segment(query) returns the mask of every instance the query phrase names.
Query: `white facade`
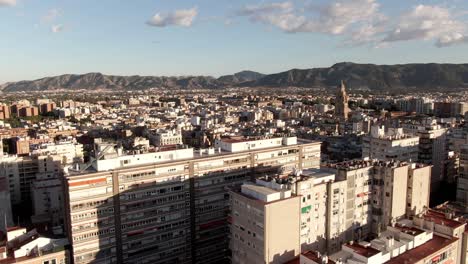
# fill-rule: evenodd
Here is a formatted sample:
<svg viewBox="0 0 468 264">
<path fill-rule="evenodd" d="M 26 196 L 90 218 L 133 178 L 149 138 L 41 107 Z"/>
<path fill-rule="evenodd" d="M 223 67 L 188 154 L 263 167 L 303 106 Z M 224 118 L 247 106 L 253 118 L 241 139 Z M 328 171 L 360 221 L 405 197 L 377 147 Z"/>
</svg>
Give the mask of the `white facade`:
<svg viewBox="0 0 468 264">
<path fill-rule="evenodd" d="M 275 138 L 254 140 L 242 139 L 215 139 L 215 148 L 219 148 L 224 151 L 233 152 L 238 152 L 265 148 L 278 147 L 284 145 L 293 145 L 297 144 L 297 137 L 286 137 L 282 138 Z"/>
<path fill-rule="evenodd" d="M 105 171 L 120 168 L 140 165 L 154 163 L 159 163 L 177 160 L 190 159 L 194 157 L 194 153 L 193 148 L 187 148 L 185 149 L 179 149 L 167 151 L 153 152 L 146 153 L 142 154 L 130 155 L 125 155 L 119 156 L 112 158 L 100 160 L 96 160 L 93 162 L 93 166 L 96 171 Z"/>
<path fill-rule="evenodd" d="M 362 157 L 365 159 L 378 159 L 384 161 L 388 160 L 409 161 L 415 161 L 418 159 L 419 141 L 419 137 L 403 133 L 403 128 L 395 129 L 390 127 L 386 133 L 384 127 L 376 126 L 372 126 L 370 135 L 363 138 L 363 144 Z"/>
<path fill-rule="evenodd" d="M 153 145 L 157 146 L 178 145 L 182 144 L 182 136 L 180 133 L 173 131 L 161 131 L 150 135 L 150 139 Z"/>
</svg>

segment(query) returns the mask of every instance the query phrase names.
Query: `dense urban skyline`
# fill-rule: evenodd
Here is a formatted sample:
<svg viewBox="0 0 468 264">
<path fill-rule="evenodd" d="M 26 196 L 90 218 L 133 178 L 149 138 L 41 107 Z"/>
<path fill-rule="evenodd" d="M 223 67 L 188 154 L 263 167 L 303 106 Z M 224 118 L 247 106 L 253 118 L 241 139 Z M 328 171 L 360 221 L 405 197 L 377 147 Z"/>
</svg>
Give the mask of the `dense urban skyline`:
<svg viewBox="0 0 468 264">
<path fill-rule="evenodd" d="M 4 37 L 0 43 L 0 56 L 5 59 L 0 62 L 0 83 L 71 73 L 101 72 L 107 74 L 130 75 L 221 75 L 249 69 L 264 73 L 273 73 L 296 68 L 328 67 L 337 62 L 346 61 L 361 63 L 391 64 L 421 62 L 466 63 L 467 21 L 468 4 L 463 1 L 379 1 L 375 0 L 335 1 L 211 1 L 150 1 L 128 2 L 102 1 L 96 2 L 0 0 L 0 31 Z"/>
</svg>

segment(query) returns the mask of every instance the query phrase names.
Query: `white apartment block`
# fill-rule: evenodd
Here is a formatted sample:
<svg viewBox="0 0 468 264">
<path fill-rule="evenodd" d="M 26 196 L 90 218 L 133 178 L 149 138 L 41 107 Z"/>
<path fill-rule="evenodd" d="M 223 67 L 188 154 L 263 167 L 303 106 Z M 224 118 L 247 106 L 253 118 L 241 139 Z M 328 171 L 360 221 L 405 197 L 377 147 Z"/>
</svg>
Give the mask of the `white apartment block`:
<svg viewBox="0 0 468 264">
<path fill-rule="evenodd" d="M 63 169 L 77 162 L 82 162 L 83 156 L 83 146 L 73 141 L 63 141 L 61 142 L 40 144 L 32 146 L 32 150 L 29 156 L 21 156 L 11 155 L 0 157 L 0 173 L 6 176 L 8 180 L 8 191 L 9 189 L 12 204 L 19 204 L 23 202 L 36 204 L 35 207 L 38 208 L 46 207 L 49 201 L 41 198 L 36 201 L 32 200 L 35 195 L 34 192 L 41 192 L 33 187 L 33 183 L 37 180 L 44 181 L 40 184 L 43 188 L 47 188 L 45 179 L 58 179 L 59 175 L 63 174 Z M 37 214 L 44 211 L 40 209 Z M 54 183 L 52 188 L 54 189 L 56 184 Z M 63 202 L 56 201 L 61 205 Z M 45 203 L 40 206 L 39 203 Z M 56 208 L 55 204 L 53 207 Z"/>
<path fill-rule="evenodd" d="M 236 152 L 261 149 L 280 146 L 285 145 L 293 145 L 297 144 L 297 137 L 285 137 L 283 138 L 275 138 L 259 139 L 257 140 L 253 139 L 251 140 L 243 138 L 228 138 L 216 139 L 214 144 L 215 148 L 219 148 L 223 151 Z"/>
<path fill-rule="evenodd" d="M 386 132 L 384 126 L 372 126 L 370 135 L 363 137 L 362 157 L 365 159 L 376 159 L 384 161 L 398 160 L 399 161 L 412 161 L 414 162 L 418 160 L 419 142 L 419 137 L 417 136 L 403 133 L 403 128 L 394 129 L 396 128 L 390 128 Z"/>
</svg>

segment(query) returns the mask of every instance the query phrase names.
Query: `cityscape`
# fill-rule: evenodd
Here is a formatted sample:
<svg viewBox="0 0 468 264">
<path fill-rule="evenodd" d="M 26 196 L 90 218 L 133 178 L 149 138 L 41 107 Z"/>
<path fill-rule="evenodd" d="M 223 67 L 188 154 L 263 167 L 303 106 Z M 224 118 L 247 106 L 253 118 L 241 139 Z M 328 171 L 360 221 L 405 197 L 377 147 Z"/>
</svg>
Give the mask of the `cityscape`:
<svg viewBox="0 0 468 264">
<path fill-rule="evenodd" d="M 0 117 L 0 264 L 123 264 L 257 264 L 468 264 L 468 63 L 468 5 L 462 2 L 361 0 L 260 2 L 144 1 L 137 3 L 54 1 L 0 0 L 0 32 L 10 37 L 0 43 Z M 231 45 L 223 42 L 239 33 L 244 39 L 232 39 Z M 36 44 L 21 41 L 28 34 Z M 13 31 L 4 26 L 11 20 Z M 102 19 L 101 26 L 89 24 Z M 139 35 L 151 31 L 153 36 Z M 102 12 L 106 7 L 112 14 Z"/>
</svg>

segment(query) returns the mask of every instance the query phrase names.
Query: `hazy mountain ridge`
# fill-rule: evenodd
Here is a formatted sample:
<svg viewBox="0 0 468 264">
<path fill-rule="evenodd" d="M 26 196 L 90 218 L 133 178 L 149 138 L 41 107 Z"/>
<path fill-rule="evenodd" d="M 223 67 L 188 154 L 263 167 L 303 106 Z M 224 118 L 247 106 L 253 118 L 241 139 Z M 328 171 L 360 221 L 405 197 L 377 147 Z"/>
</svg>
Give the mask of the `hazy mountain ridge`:
<svg viewBox="0 0 468 264">
<path fill-rule="evenodd" d="M 224 83 L 231 84 L 238 84 L 246 82 L 255 81 L 256 81 L 264 77 L 266 75 L 257 72 L 251 71 L 242 71 L 232 75 L 227 75 L 219 77 L 218 80 Z"/>
<path fill-rule="evenodd" d="M 103 89 L 118 89 L 141 90 L 153 88 L 182 89 L 198 89 L 202 88 L 213 89 L 229 86 L 276 87 L 296 86 L 301 87 L 332 87 L 338 85 L 343 79 L 350 88 L 367 88 L 373 90 L 414 89 L 459 89 L 468 88 L 468 64 L 439 64 L 435 63 L 423 64 L 382 65 L 366 64 L 358 64 L 345 62 L 336 64 L 329 68 L 295 69 L 279 73 L 266 75 L 251 71 L 245 71 L 230 75 L 222 76 L 218 79 L 208 76 L 170 77 L 144 76 L 124 76 L 104 75 L 100 73 L 91 73 L 79 75 L 69 74 L 53 77 L 48 77 L 36 80 L 14 82 L 5 84 L 0 87 L 4 92 L 25 91 L 37 91 L 63 89 L 73 90 L 84 89 L 92 90 Z"/>
<path fill-rule="evenodd" d="M 295 69 L 280 73 L 268 75 L 254 82 L 249 82 L 248 86 L 268 86 L 275 87 L 279 86 L 318 87 L 326 87 L 335 86 L 339 84 L 341 80 L 345 81 L 348 87 L 355 88 L 367 88 L 373 90 L 409 89 L 414 88 L 444 88 L 448 89 L 468 87 L 468 64 L 412 64 L 390 65 L 357 64 L 351 63 L 338 63 L 329 68 L 299 69 Z"/>
</svg>

